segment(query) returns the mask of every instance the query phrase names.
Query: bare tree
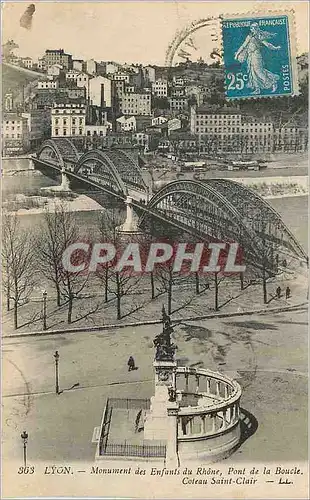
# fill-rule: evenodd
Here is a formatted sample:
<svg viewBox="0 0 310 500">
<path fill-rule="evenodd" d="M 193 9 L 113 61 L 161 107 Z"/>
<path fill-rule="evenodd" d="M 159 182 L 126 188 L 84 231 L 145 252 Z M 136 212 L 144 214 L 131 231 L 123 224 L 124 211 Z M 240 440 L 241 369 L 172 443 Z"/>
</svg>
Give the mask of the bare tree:
<svg viewBox="0 0 310 500">
<path fill-rule="evenodd" d="M 155 269 L 156 277 L 160 284 L 162 290 L 167 293 L 167 314 L 171 316 L 172 310 L 173 284 L 174 284 L 173 262 L 172 260 L 161 264 L 157 264 Z"/>
<path fill-rule="evenodd" d="M 117 263 L 128 243 L 139 243 L 139 237 L 124 238 L 119 229 L 123 221 L 119 212 L 113 210 L 102 214 L 98 217 L 98 229 L 102 242 L 112 244 L 115 248 L 117 253 L 115 257 L 112 261 L 99 265 L 97 269 L 96 274 L 102 281 L 104 285 L 104 290 L 105 302 L 107 302 L 109 293 L 116 298 L 117 319 L 122 319 L 122 301 L 123 297 L 134 291 L 141 279 L 141 275 L 136 275 L 132 267 L 128 267 L 124 269 L 118 269 Z"/>
<path fill-rule="evenodd" d="M 35 284 L 35 269 L 34 240 L 32 234 L 28 231 L 21 229 L 17 214 L 3 214 L 3 221 L 2 257 L 3 265 L 3 286 L 6 292 L 7 304 L 7 309 L 10 310 L 10 302 L 13 301 L 14 319 L 14 328 L 18 329 L 18 307 L 27 302 Z"/>
<path fill-rule="evenodd" d="M 215 272 L 214 275 L 214 305 L 215 311 L 218 311 L 219 309 L 219 287 L 226 277 L 226 276 L 222 274 L 219 272 Z"/>
<path fill-rule="evenodd" d="M 73 213 L 69 211 L 65 202 L 55 204 L 54 211 L 45 211 L 44 216 L 44 220 L 37 238 L 37 252 L 40 259 L 40 270 L 45 278 L 54 284 L 56 291 L 57 305 L 60 306 L 62 297 L 68 308 L 67 315 L 67 321 L 70 325 L 72 321 L 73 305 L 74 301 L 80 294 L 87 284 L 88 276 L 80 272 L 72 271 L 65 268 L 62 261 L 65 250 L 69 248 L 72 244 L 77 242 L 79 235 L 78 227 Z M 70 259 L 74 266 L 79 256 L 76 252 Z"/>
<path fill-rule="evenodd" d="M 84 271 L 73 271 L 66 269 L 62 264 L 61 269 L 61 280 L 60 285 L 61 293 L 68 305 L 67 318 L 68 325 L 72 322 L 72 317 L 74 300 L 78 298 L 88 282 L 88 273 L 85 275 Z M 79 235 L 79 229 L 73 213 L 68 211 L 65 204 L 60 204 L 54 215 L 58 218 L 57 225 L 59 233 L 60 245 L 62 248 L 62 254 L 71 245 L 77 242 Z M 76 265 L 79 260 L 79 253 L 77 252 L 71 259 L 71 264 Z"/>
<path fill-rule="evenodd" d="M 114 210 L 100 212 L 97 218 L 97 229 L 102 243 L 116 243 L 117 237 L 117 227 L 119 227 L 123 221 L 120 213 L 113 209 Z M 109 282 L 109 278 L 110 270 L 112 263 L 110 262 L 99 264 L 96 270 L 96 275 L 100 280 L 103 284 L 104 288 L 104 302 L 107 303 L 108 302 Z"/>
<path fill-rule="evenodd" d="M 61 262 L 64 249 L 61 234 L 61 208 L 55 205 L 55 211 L 51 213 L 48 209 L 44 211 L 44 220 L 40 228 L 37 238 L 37 242 L 36 249 L 38 256 L 39 269 L 43 275 L 48 281 L 52 282 L 55 287 L 56 293 L 57 306 L 61 306 L 61 284 L 62 280 L 61 269 Z"/>
</svg>

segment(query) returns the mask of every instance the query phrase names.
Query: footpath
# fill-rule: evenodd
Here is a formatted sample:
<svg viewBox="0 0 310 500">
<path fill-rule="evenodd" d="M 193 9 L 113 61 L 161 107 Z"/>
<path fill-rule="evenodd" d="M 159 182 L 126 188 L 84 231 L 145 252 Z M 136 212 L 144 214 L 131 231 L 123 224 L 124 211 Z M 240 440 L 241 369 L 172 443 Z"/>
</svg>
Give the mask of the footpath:
<svg viewBox="0 0 310 500">
<path fill-rule="evenodd" d="M 117 320 L 115 296 L 110 296 L 108 302 L 104 302 L 103 294 L 98 291 L 92 295 L 87 294 L 74 301 L 71 325 L 67 323 L 67 303 L 57 308 L 55 298 L 51 297 L 46 302 L 46 330 L 43 329 L 42 298 L 35 298 L 18 309 L 18 329 L 14 331 L 13 322 L 13 310 L 3 314 L 2 337 L 14 338 L 26 335 L 49 335 L 70 332 L 74 333 L 132 326 L 157 324 L 161 322 L 161 312 L 163 304 L 167 308 L 167 293 L 159 293 L 155 299 L 150 299 L 150 290 L 141 288 L 121 298 L 122 319 Z M 283 276 L 282 281 L 275 283 L 271 282 L 267 283 L 268 299 L 267 305 L 263 301 L 263 291 L 261 283 L 248 285 L 241 291 L 238 279 L 234 282 L 225 279 L 219 286 L 219 308 L 215 311 L 214 302 L 215 291 L 212 282 L 209 289 L 203 289 L 199 294 L 195 294 L 195 288 L 193 284 L 174 286 L 172 294 L 172 307 L 171 318 L 173 323 L 179 323 L 183 321 L 240 316 L 251 314 L 263 314 L 274 312 L 279 312 L 306 307 L 308 300 L 307 281 L 305 277 L 290 278 Z M 277 299 L 275 290 L 278 285 L 282 288 L 281 297 Z M 285 290 L 289 285 L 291 292 L 290 298 L 285 298 Z"/>
</svg>

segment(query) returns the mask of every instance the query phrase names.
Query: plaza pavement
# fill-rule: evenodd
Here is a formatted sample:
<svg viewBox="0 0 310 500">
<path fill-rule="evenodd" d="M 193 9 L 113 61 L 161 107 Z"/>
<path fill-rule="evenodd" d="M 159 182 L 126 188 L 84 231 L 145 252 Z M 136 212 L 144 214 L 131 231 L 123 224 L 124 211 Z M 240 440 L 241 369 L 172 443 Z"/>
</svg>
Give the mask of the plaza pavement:
<svg viewBox="0 0 310 500">
<path fill-rule="evenodd" d="M 152 339 L 160 330 L 160 325 L 117 329 L 75 335 L 69 333 L 54 337 L 15 339 L 3 339 L 3 455 L 6 461 L 23 457 L 20 434 L 25 428 L 29 434 L 28 454 L 30 462 L 35 460 L 66 462 L 73 460 L 93 461 L 95 453 L 95 445 L 91 443 L 94 427 L 99 426 L 107 397 L 148 398 L 153 394 L 153 373 L 152 364 L 154 353 Z M 215 319 L 181 323 L 175 327 L 174 340 L 178 346 L 177 359 L 180 364 L 204 367 L 223 372 L 239 381 L 243 389 L 242 406 L 250 415 L 258 430 L 227 460 L 232 461 L 306 460 L 307 444 L 304 438 L 307 431 L 307 314 L 305 310 L 276 314 L 252 315 L 247 317 Z M 53 355 L 56 348 L 60 353 L 59 368 L 61 395 L 55 395 L 55 372 Z M 127 360 L 130 354 L 134 356 L 138 370 L 127 372 Z"/>
</svg>

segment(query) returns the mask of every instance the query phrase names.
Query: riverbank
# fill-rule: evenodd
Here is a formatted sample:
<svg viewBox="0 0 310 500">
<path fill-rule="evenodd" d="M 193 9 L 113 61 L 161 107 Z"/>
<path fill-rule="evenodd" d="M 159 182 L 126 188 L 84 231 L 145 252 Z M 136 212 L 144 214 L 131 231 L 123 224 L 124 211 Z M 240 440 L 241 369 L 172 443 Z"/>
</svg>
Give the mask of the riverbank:
<svg viewBox="0 0 310 500">
<path fill-rule="evenodd" d="M 71 212 L 98 211 L 104 208 L 92 199 L 84 195 L 73 195 L 77 197 L 73 198 L 66 196 L 60 196 L 60 192 L 55 192 L 55 195 L 50 197 L 42 196 L 25 197 L 24 200 L 19 197 L 16 201 L 11 201 L 3 202 L 3 208 L 8 213 L 15 213 L 19 216 L 26 215 L 39 215 L 47 211 L 51 212 L 55 211 L 56 207 L 65 202 L 66 211 Z"/>
</svg>

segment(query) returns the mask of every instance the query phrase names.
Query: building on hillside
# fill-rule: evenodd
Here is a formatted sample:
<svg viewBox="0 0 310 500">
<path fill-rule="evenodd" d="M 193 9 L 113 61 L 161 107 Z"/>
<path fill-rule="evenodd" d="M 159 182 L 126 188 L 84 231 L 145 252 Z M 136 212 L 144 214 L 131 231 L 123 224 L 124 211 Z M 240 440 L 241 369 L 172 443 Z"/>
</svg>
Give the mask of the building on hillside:
<svg viewBox="0 0 310 500">
<path fill-rule="evenodd" d="M 3 100 L 4 104 L 4 111 L 11 112 L 13 109 L 13 103 L 14 103 L 13 99 L 13 95 L 10 91 L 9 93 L 6 93 Z"/>
<path fill-rule="evenodd" d="M 23 117 L 16 113 L 3 113 L 2 118 L 2 129 L 1 133 L 2 137 L 2 143 L 3 155 L 11 155 L 20 154 L 29 151 L 30 147 L 30 138 L 29 133 L 28 122 L 27 118 Z"/>
<path fill-rule="evenodd" d="M 299 126 L 296 124 L 290 123 L 280 128 L 275 128 L 274 133 L 274 152 L 285 152 L 289 153 L 302 152 L 306 152 L 308 149 L 308 128 Z"/>
<path fill-rule="evenodd" d="M 186 97 L 186 90 L 184 86 L 172 86 L 170 89 L 170 96 L 171 98 L 175 98 Z"/>
<path fill-rule="evenodd" d="M 130 76 L 130 81 L 137 89 L 142 90 L 142 89 L 144 85 L 144 79 L 142 67 L 138 67 Z"/>
<path fill-rule="evenodd" d="M 250 115 L 242 114 L 239 109 L 229 108 L 214 109 L 209 107 L 203 107 L 197 108 L 192 105 L 190 117 L 190 128 L 192 133 L 198 136 L 200 143 L 200 151 L 209 153 L 217 151 L 222 152 L 247 153 L 259 153 L 272 152 L 274 149 L 274 126 L 273 122 L 267 119 L 261 119 Z"/>
<path fill-rule="evenodd" d="M 118 126 L 121 131 L 129 131 L 138 132 L 143 131 L 148 127 L 151 125 L 151 117 L 147 116 L 133 116 L 129 117 L 123 116 L 116 120 Z"/>
<path fill-rule="evenodd" d="M 132 136 L 132 145 L 135 146 L 135 145 L 140 147 L 146 148 L 144 147 L 148 148 L 149 144 L 149 136 L 147 133 L 143 132 L 134 132 Z"/>
<path fill-rule="evenodd" d="M 125 81 L 121 80 L 115 80 L 117 81 L 113 81 L 114 92 L 115 96 L 115 107 L 117 112 L 121 112 L 120 111 L 122 104 L 122 98 L 125 91 L 125 87 L 126 85 Z"/>
<path fill-rule="evenodd" d="M 134 85 L 129 84 L 125 84 L 125 90 L 123 90 L 127 93 L 135 93 L 136 88 L 135 87 Z"/>
<path fill-rule="evenodd" d="M 125 115 L 151 115 L 151 94 L 144 92 L 140 92 L 136 90 L 135 92 L 125 92 L 122 97 L 121 112 Z"/>
<path fill-rule="evenodd" d="M 186 97 L 169 97 L 168 99 L 170 110 L 171 112 L 176 113 L 180 112 L 185 111 L 188 109 L 188 98 Z"/>
<path fill-rule="evenodd" d="M 132 133 L 130 132 L 109 132 L 103 139 L 102 145 L 105 147 L 131 147 L 132 145 Z"/>
<path fill-rule="evenodd" d="M 107 75 L 116 73 L 117 72 L 118 72 L 121 67 L 121 65 L 117 63 L 113 62 L 106 62 L 106 73 Z"/>
<path fill-rule="evenodd" d="M 168 93 L 168 83 L 167 81 L 162 79 L 159 79 L 152 83 L 152 94 L 157 97 L 163 98 L 167 97 Z"/>
<path fill-rule="evenodd" d="M 25 68 L 32 69 L 32 68 L 34 64 L 32 58 L 28 57 L 24 57 L 24 59 L 23 57 L 21 61 L 22 63 L 22 64 Z"/>
<path fill-rule="evenodd" d="M 173 85 L 183 87 L 185 86 L 186 82 L 184 78 L 185 77 L 179 76 L 174 76 L 173 79 Z"/>
<path fill-rule="evenodd" d="M 97 76 L 89 80 L 89 93 L 90 103 L 97 106 L 104 107 L 112 107 L 114 96 L 114 89 L 111 79 L 101 76 Z"/>
<path fill-rule="evenodd" d="M 61 65 L 66 70 L 72 69 L 73 64 L 72 61 L 72 55 L 70 54 L 65 53 L 63 49 L 47 49 L 45 52 L 45 56 L 46 67 L 49 68 L 52 66 L 56 64 Z"/>
<path fill-rule="evenodd" d="M 30 148 L 33 149 L 37 148 L 44 140 L 50 136 L 51 128 L 51 110 L 30 110 L 32 111 L 24 112 L 21 115 L 22 117 L 27 119 L 27 123 L 28 129 L 29 134 Z"/>
<path fill-rule="evenodd" d="M 105 137 L 110 130 L 110 126 L 106 125 L 86 125 L 85 128 L 85 133 L 86 137 Z"/>
<path fill-rule="evenodd" d="M 47 73 L 49 76 L 58 77 L 61 75 L 65 75 L 65 72 L 63 66 L 59 64 L 55 64 L 50 66 L 49 66 L 47 70 Z"/>
<path fill-rule="evenodd" d="M 77 87 L 86 89 L 85 90 L 86 96 L 88 99 L 89 95 L 89 83 L 91 79 L 90 75 L 86 74 L 88 73 L 79 73 L 77 77 L 76 82 Z"/>
<path fill-rule="evenodd" d="M 39 58 L 37 64 L 37 68 L 41 71 L 46 71 L 47 68 L 45 58 L 43 57 L 41 58 Z"/>
<path fill-rule="evenodd" d="M 170 135 L 173 131 L 180 130 L 182 127 L 182 120 L 179 118 L 175 118 L 168 120 L 167 127 L 168 135 Z"/>
<path fill-rule="evenodd" d="M 65 77 L 66 81 L 75 81 L 75 83 L 77 79 L 79 74 L 79 71 L 75 70 L 76 69 L 71 69 L 65 73 Z"/>
<path fill-rule="evenodd" d="M 46 78 L 38 80 L 37 83 L 37 89 L 41 90 L 44 89 L 57 89 L 59 86 L 59 82 L 58 80 L 54 80 L 51 76 L 50 78 Z"/>
<path fill-rule="evenodd" d="M 147 83 L 151 83 L 155 82 L 156 78 L 156 71 L 154 67 L 152 66 L 147 66 L 143 68 L 143 70 L 144 78 Z"/>
<path fill-rule="evenodd" d="M 80 59 L 73 59 L 72 62 L 72 69 L 77 71 L 82 73 L 83 69 L 84 60 Z"/>
<path fill-rule="evenodd" d="M 86 104 L 87 97 L 86 93 L 86 89 L 83 87 L 80 88 L 74 85 L 71 86 L 69 85 L 64 89 L 68 99 L 71 100 L 79 99 L 81 102 L 85 102 Z"/>
<path fill-rule="evenodd" d="M 85 103 L 81 102 L 71 103 L 65 102 L 63 103 L 55 103 L 51 112 L 51 122 L 52 127 L 51 134 L 52 137 L 69 137 L 84 136 L 85 134 L 86 117 L 87 109 Z"/>
<path fill-rule="evenodd" d="M 153 118 L 152 119 L 152 126 L 160 125 L 168 121 L 168 118 L 164 116 L 158 116 Z"/>
<path fill-rule="evenodd" d="M 130 82 L 130 76 L 128 73 L 119 71 L 111 75 L 111 79 L 116 82 L 117 81 L 122 81 L 129 84 Z"/>
<path fill-rule="evenodd" d="M 97 64 L 95 60 L 91 59 L 86 61 L 85 61 L 83 69 L 85 73 L 89 74 L 90 75 L 95 75 L 97 71 Z"/>
<path fill-rule="evenodd" d="M 191 100 L 195 100 L 197 106 L 201 106 L 203 103 L 205 97 L 209 97 L 210 94 L 209 94 L 208 90 L 202 87 L 195 85 L 187 85 L 185 88 L 185 95 Z"/>
</svg>

